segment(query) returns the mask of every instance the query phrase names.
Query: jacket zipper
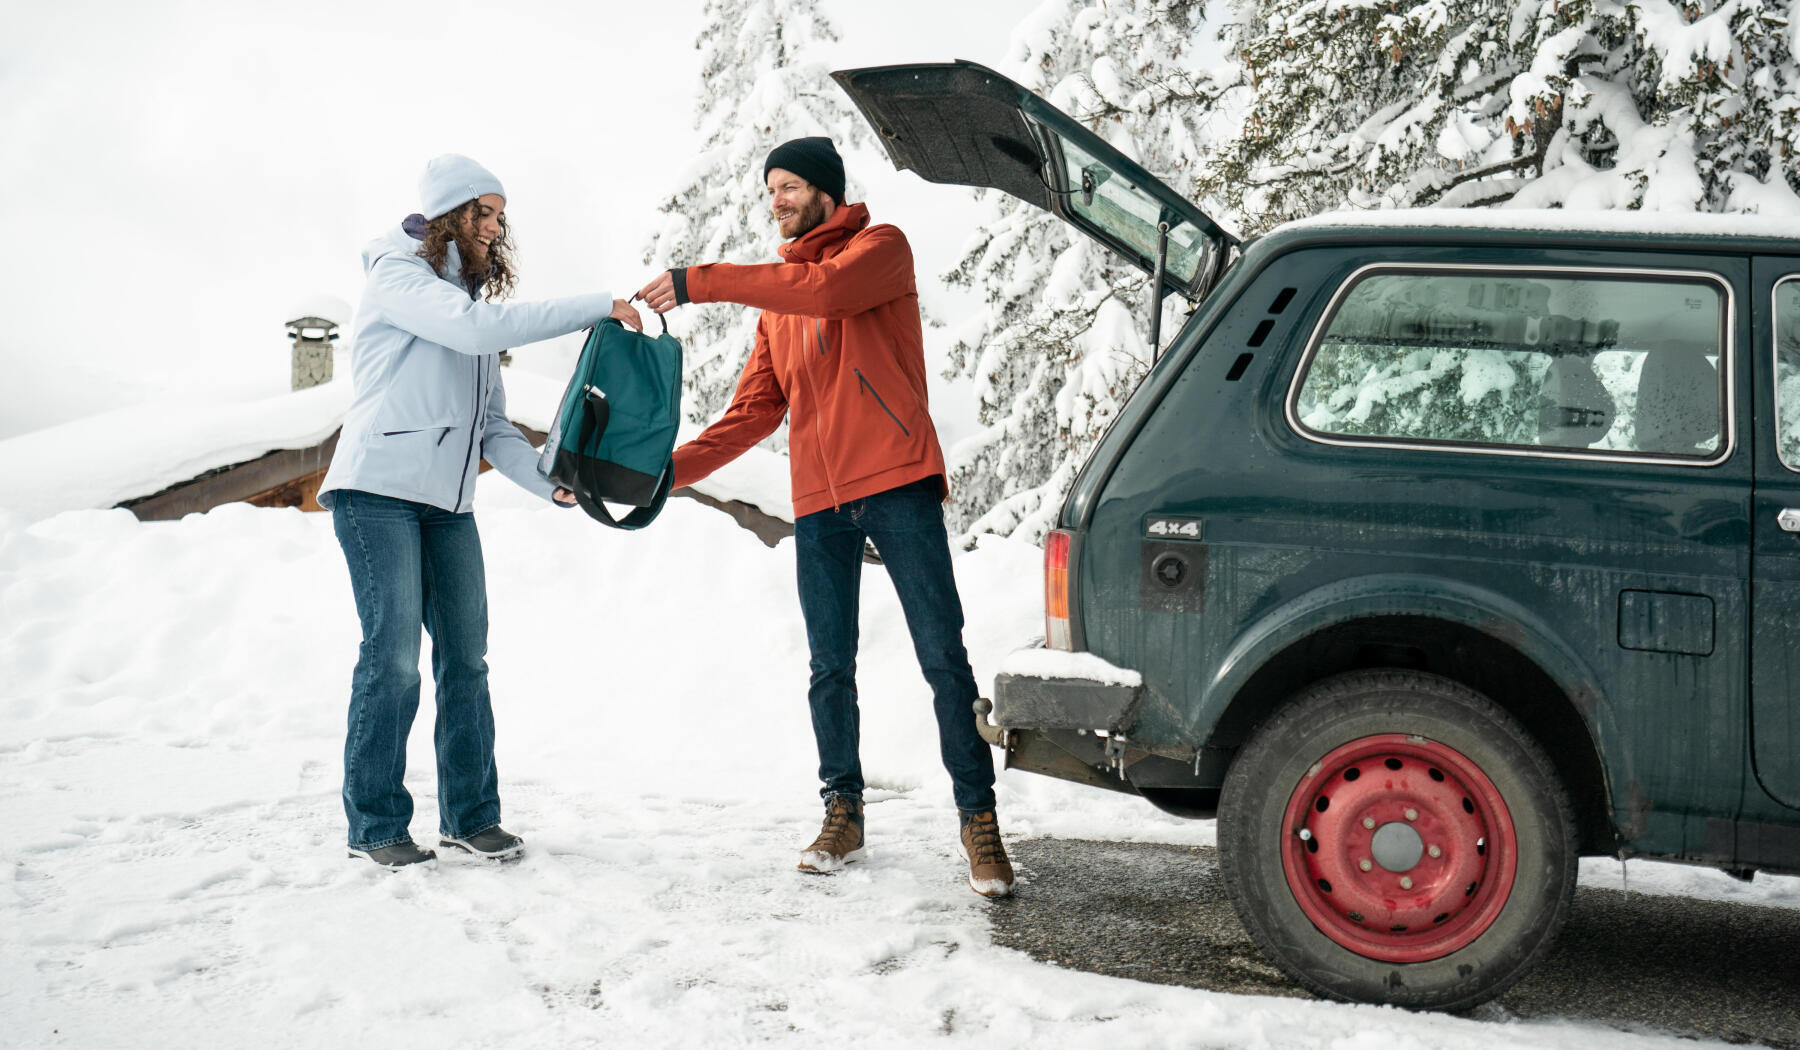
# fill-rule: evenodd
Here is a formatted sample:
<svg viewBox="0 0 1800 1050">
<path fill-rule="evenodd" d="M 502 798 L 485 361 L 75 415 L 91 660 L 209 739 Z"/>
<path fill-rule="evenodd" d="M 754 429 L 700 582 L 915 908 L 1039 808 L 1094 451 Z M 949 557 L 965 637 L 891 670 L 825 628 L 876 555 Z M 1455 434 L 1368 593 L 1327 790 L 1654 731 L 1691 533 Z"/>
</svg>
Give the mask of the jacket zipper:
<svg viewBox="0 0 1800 1050">
<path fill-rule="evenodd" d="M 478 367 L 474 391 L 474 414 L 468 448 L 459 481 L 459 488 L 455 508 L 460 512 L 470 464 L 472 460 L 476 441 L 476 434 L 479 429 L 481 410 L 481 381 L 485 366 L 485 358 L 477 358 Z"/>
<path fill-rule="evenodd" d="M 815 335 L 820 354 L 822 357 L 826 355 L 827 349 L 822 330 L 822 321 L 819 319 L 815 319 Z"/>
<path fill-rule="evenodd" d="M 852 368 L 859 380 L 862 389 L 873 395 L 880 406 L 902 431 L 903 435 L 910 437 L 910 431 L 906 427 L 886 404 L 879 394 L 858 368 Z"/>
</svg>

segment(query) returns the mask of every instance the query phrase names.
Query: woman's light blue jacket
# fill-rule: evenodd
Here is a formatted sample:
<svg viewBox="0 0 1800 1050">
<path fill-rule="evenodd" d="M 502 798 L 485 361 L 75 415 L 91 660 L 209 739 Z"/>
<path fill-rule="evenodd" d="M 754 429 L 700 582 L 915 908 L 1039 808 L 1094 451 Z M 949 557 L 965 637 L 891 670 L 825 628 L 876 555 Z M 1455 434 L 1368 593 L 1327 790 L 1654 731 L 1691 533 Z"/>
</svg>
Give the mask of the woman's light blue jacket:
<svg viewBox="0 0 1800 1050">
<path fill-rule="evenodd" d="M 471 510 L 479 462 L 484 457 L 511 480 L 548 499 L 554 487 L 536 472 L 536 452 L 507 417 L 498 357 L 500 351 L 590 327 L 609 315 L 614 301 L 609 292 L 513 304 L 479 302 L 453 277 L 443 277 L 416 253 L 422 242 L 398 226 L 363 250 L 366 285 L 357 313 L 351 352 L 353 398 L 317 501 L 328 510 L 336 490 L 359 490 L 427 504 L 460 514 Z M 454 276 L 461 270 L 454 243 L 444 270 Z"/>
</svg>

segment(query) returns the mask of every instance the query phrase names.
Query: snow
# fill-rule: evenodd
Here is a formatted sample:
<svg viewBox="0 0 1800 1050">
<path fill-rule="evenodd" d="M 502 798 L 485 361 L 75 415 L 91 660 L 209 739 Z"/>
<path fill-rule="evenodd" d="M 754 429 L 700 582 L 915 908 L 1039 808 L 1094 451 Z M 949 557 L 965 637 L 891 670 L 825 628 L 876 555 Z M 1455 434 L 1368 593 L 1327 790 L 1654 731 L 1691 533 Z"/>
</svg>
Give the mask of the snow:
<svg viewBox="0 0 1800 1050">
<path fill-rule="evenodd" d="M 243 401 L 220 401 L 216 395 L 199 392 L 121 408 L 33 431 L 0 442 L 0 507 L 34 519 L 73 509 L 111 507 L 125 500 L 149 495 L 213 469 L 255 459 L 272 450 L 309 448 L 327 439 L 340 425 L 353 393 L 345 368 L 337 368 L 337 379 L 305 390 Z"/>
<path fill-rule="evenodd" d="M 1459 384 L 1459 395 L 1465 404 L 1474 405 L 1482 401 L 1489 393 L 1498 391 L 1503 393 L 1512 389 L 1516 384 L 1517 376 L 1504 354 L 1494 351 L 1477 349 L 1467 353 L 1461 363 L 1462 373 Z"/>
<path fill-rule="evenodd" d="M 0 1004 L 11 1047 L 235 1047 L 247 1032 L 273 1046 L 348 1045 L 401 1025 L 410 1040 L 501 1047 L 980 1044 L 985 1047 L 1525 1047 L 1573 1050 L 1694 1046 L 1689 1040 L 1580 1023 L 1488 1021 L 1149 985 L 1061 969 L 993 945 L 986 903 L 966 888 L 928 701 L 892 590 L 878 566 L 865 567 L 861 679 L 870 856 L 831 878 L 795 873 L 795 855 L 818 828 L 804 635 L 793 593 L 792 542 L 768 549 L 716 511 L 675 500 L 649 530 L 619 534 L 542 503 L 488 473 L 478 491 L 493 625 L 490 652 L 506 825 L 528 837 L 528 857 L 507 867 L 443 858 L 435 869 L 390 873 L 344 858 L 338 793 L 343 711 L 358 635 L 345 569 L 327 515 L 230 505 L 174 522 L 139 523 L 123 510 L 86 510 L 38 520 L 0 511 L 0 796 L 10 800 L 0 900 Z M 1180 821 L 1130 798 L 1008 770 L 997 786 L 1005 833 L 1210 845 L 1213 823 Z M 1039 549 L 990 536 L 955 559 L 976 673 L 983 684 L 1041 629 Z M 1716 873 L 1659 865 L 1588 862 L 1584 882 L 1800 908 L 1795 879 L 1738 884 Z M 417 839 L 435 826 L 429 677 L 409 753 Z"/>
<path fill-rule="evenodd" d="M 1142 685 L 1142 675 L 1137 671 L 1118 667 L 1092 653 L 1063 651 L 1041 648 L 1024 648 L 1009 654 L 1000 664 L 999 673 L 1024 677 L 1076 679 L 1104 684 L 1134 687 Z"/>
<path fill-rule="evenodd" d="M 1491 145 L 1494 137 L 1464 114 L 1455 112 L 1446 122 L 1437 139 L 1437 149 L 1440 156 L 1450 161 L 1467 161 L 1479 155 Z"/>
<path fill-rule="evenodd" d="M 124 511 L 78 511 L 36 523 L 0 518 L 8 694 L 0 703 L 0 791 L 17 800 L 5 854 L 14 876 L 0 884 L 0 1003 L 17 1046 L 231 1046 L 245 1029 L 283 1045 L 335 1045 L 404 1018 L 410 1038 L 510 1046 L 794 1044 L 906 1046 L 954 1035 L 989 1047 L 1143 1045 L 1685 1046 L 1683 1042 L 1578 1025 L 1502 1024 L 1137 984 L 1047 967 L 991 945 L 983 903 L 962 885 L 947 784 L 896 601 L 877 567 L 866 572 L 862 684 L 871 848 L 869 859 L 828 880 L 790 870 L 818 819 L 806 718 L 804 638 L 791 590 L 792 544 L 768 550 L 717 513 L 678 501 L 645 533 L 612 534 L 484 477 L 480 497 L 494 625 L 491 658 L 507 823 L 531 840 L 528 858 L 505 868 L 444 859 L 435 870 L 389 874 L 343 858 L 337 792 L 343 701 L 357 640 L 347 583 L 327 516 L 233 505 L 176 522 L 139 524 Z M 1000 782 L 1006 832 L 1207 844 L 1212 824 L 1181 822 L 1130 800 L 1009 771 Z M 977 674 L 984 682 L 1038 627 L 1038 550 L 992 538 L 957 560 Z M 1800 906 L 1793 896 L 1680 870 L 1652 888 L 1637 865 L 1632 886 Z M 418 838 L 433 830 L 429 733 L 416 729 L 410 754 Z"/>
<path fill-rule="evenodd" d="M 1443 209 L 1423 208 L 1328 212 L 1282 224 L 1280 230 L 1328 227 L 1428 227 L 1549 231 L 1558 232 L 1580 231 L 1627 234 L 1648 238 L 1659 236 L 1745 237 L 1800 240 L 1800 215 L 1766 215 L 1558 209 Z"/>
<path fill-rule="evenodd" d="M 502 374 L 508 418 L 527 427 L 547 434 L 560 410 L 562 398 L 566 391 L 568 376 L 557 379 L 508 367 Z"/>
<path fill-rule="evenodd" d="M 290 319 L 318 318 L 330 321 L 341 327 L 349 323 L 353 315 L 353 310 L 347 302 L 335 296 L 320 292 L 306 296 L 289 308 L 288 315 Z"/>
</svg>

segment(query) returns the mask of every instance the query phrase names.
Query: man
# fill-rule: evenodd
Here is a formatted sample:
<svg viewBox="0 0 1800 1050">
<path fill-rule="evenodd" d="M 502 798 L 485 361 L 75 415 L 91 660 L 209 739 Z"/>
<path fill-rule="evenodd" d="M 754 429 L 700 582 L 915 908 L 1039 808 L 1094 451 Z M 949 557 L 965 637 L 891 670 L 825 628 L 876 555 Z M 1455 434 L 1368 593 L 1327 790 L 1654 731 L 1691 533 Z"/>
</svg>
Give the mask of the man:
<svg viewBox="0 0 1800 1050">
<path fill-rule="evenodd" d="M 971 707 L 978 694 L 961 637 L 963 614 L 951 566 L 941 504 L 947 493 L 943 455 L 929 413 L 918 298 L 909 244 L 897 227 L 871 224 L 865 204 L 844 204 L 844 164 L 829 137 L 807 137 L 780 144 L 766 159 L 763 175 L 782 237 L 782 262 L 756 265 L 711 264 L 673 269 L 651 281 L 637 295 L 659 314 L 687 302 L 731 302 L 761 309 L 753 352 L 724 416 L 674 453 L 674 487 L 696 483 L 770 434 L 788 417 L 798 588 L 811 653 L 809 697 L 826 811 L 821 833 L 801 854 L 801 871 L 832 872 L 862 855 L 864 828 L 855 670 L 859 583 L 865 539 L 873 542 L 898 593 L 922 670 L 933 692 L 942 760 L 952 780 L 971 887 L 984 896 L 1003 896 L 1012 890 L 1013 874 L 996 826 L 993 757 L 975 729 Z"/>
</svg>

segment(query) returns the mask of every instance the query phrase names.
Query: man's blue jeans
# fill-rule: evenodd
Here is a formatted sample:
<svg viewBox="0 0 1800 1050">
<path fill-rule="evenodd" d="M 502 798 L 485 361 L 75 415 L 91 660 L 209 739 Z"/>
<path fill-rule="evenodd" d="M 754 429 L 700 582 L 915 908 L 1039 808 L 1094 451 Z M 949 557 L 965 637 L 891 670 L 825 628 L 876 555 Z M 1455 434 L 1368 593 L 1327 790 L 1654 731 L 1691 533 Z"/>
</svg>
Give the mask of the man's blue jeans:
<svg viewBox="0 0 1800 1050">
<path fill-rule="evenodd" d="M 964 619 L 953 571 L 935 477 L 798 518 L 795 527 L 798 590 L 811 653 L 809 699 L 820 763 L 821 795 L 861 798 L 865 786 L 859 756 L 859 716 L 855 678 L 861 569 L 865 538 L 872 541 L 897 592 L 923 674 L 933 693 L 942 761 L 951 778 L 956 806 L 965 814 L 994 809 L 994 767 L 989 747 L 976 732 L 972 705 L 978 693 L 961 636 Z"/>
<path fill-rule="evenodd" d="M 345 553 L 363 636 L 353 677 L 344 758 L 343 797 L 352 849 L 373 849 L 408 841 L 413 802 L 404 785 L 407 740 L 419 703 L 421 626 L 431 634 L 436 701 L 435 737 L 441 833 L 462 839 L 499 824 L 500 812 L 494 756 L 494 723 L 487 682 L 487 608 L 483 556 L 474 518 L 419 503 L 358 491 L 337 491 L 332 508 L 336 535 Z"/>
</svg>

